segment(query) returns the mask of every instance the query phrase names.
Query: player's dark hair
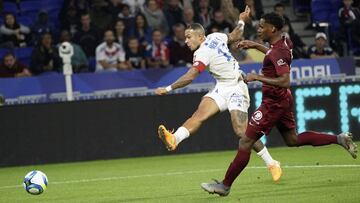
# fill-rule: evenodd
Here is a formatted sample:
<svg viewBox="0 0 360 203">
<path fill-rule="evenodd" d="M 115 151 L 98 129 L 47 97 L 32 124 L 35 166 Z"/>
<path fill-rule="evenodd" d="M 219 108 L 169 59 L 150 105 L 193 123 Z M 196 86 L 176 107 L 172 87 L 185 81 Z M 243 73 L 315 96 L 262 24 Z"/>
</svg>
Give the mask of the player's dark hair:
<svg viewBox="0 0 360 203">
<path fill-rule="evenodd" d="M 195 31 L 199 32 L 205 35 L 205 30 L 201 24 L 197 23 L 192 23 L 188 25 L 187 28 L 187 29 L 191 29 Z"/>
<path fill-rule="evenodd" d="M 282 17 L 277 14 L 273 12 L 272 13 L 268 13 L 263 15 L 261 18 L 262 18 L 266 21 L 265 22 L 270 24 L 274 26 L 277 30 L 281 30 L 284 24 L 284 20 L 283 17 Z"/>
</svg>

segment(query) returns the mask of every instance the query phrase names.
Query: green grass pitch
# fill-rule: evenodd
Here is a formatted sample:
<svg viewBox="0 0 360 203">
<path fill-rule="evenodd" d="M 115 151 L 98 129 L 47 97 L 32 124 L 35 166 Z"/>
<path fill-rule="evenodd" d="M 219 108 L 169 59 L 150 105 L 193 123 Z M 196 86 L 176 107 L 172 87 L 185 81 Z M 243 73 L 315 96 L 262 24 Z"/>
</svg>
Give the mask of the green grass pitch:
<svg viewBox="0 0 360 203">
<path fill-rule="evenodd" d="M 270 148 L 271 155 L 282 162 L 283 170 L 283 176 L 279 183 L 272 182 L 271 177 L 260 158 L 254 152 L 247 169 L 240 175 L 232 187 L 230 195 L 226 197 L 222 197 L 205 193 L 200 187 L 200 182 L 207 182 L 214 178 L 222 179 L 229 164 L 235 155 L 235 151 L 203 153 L 180 155 L 171 155 L 154 157 L 85 162 L 64 164 L 54 164 L 22 167 L 0 168 L 0 202 L 12 203 L 17 202 L 25 203 L 30 202 L 148 202 L 210 203 L 215 202 L 325 202 L 360 202 L 360 161 L 352 159 L 350 155 L 337 145 L 315 148 L 311 147 L 293 148 Z M 29 171 L 35 169 L 40 170 L 46 173 L 49 179 L 49 184 L 47 189 L 42 195 L 34 196 L 26 193 L 21 185 L 24 175 Z"/>
</svg>

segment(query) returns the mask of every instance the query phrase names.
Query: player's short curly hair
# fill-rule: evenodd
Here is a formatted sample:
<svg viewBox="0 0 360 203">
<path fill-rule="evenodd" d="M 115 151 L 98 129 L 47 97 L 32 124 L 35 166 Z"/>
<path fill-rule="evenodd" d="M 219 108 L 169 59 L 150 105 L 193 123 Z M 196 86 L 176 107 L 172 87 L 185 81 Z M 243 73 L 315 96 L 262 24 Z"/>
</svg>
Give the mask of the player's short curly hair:
<svg viewBox="0 0 360 203">
<path fill-rule="evenodd" d="M 201 24 L 197 23 L 192 23 L 188 25 L 186 29 L 191 29 L 204 35 L 205 35 L 205 30 L 203 26 Z"/>
<path fill-rule="evenodd" d="M 283 17 L 282 17 L 279 15 L 273 12 L 272 13 L 268 13 L 263 15 L 261 18 L 262 18 L 266 21 L 265 22 L 270 24 L 274 26 L 277 30 L 281 30 L 282 29 L 284 25 L 284 21 Z"/>
</svg>

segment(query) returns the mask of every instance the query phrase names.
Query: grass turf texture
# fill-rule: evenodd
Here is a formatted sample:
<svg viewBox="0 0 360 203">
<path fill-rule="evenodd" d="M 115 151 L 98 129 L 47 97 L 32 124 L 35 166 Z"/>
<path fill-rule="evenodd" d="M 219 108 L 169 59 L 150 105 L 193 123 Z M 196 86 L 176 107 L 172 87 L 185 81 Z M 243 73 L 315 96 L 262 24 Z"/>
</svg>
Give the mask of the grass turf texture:
<svg viewBox="0 0 360 203">
<path fill-rule="evenodd" d="M 4 168 L 0 168 L 0 202 L 110 202 L 184 202 L 188 203 L 195 202 L 287 202 L 360 202 L 360 161 L 352 159 L 350 155 L 337 145 L 316 148 L 311 147 L 293 148 L 270 148 L 271 155 L 282 162 L 283 170 L 283 176 L 279 183 L 272 182 L 270 174 L 264 166 L 263 162 L 254 152 L 247 169 L 241 174 L 235 182 L 228 197 L 222 197 L 205 193 L 200 187 L 200 182 L 207 182 L 214 178 L 222 179 L 229 164 L 235 155 L 235 151 L 217 152 L 143 158 L 139 158 L 59 164 Z M 20 185 L 25 174 L 34 169 L 44 171 L 49 179 L 49 184 L 47 189 L 42 195 L 36 196 L 29 195 Z"/>
</svg>

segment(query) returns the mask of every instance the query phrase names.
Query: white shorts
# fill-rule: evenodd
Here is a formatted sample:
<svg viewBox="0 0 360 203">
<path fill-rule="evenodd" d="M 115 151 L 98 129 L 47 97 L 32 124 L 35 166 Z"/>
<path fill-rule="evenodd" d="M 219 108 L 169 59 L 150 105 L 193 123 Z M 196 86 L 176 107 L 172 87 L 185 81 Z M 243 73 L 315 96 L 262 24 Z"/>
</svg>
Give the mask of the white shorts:
<svg viewBox="0 0 360 203">
<path fill-rule="evenodd" d="M 216 86 L 203 97 L 209 97 L 213 99 L 216 103 L 220 110 L 222 112 L 226 110 L 230 111 L 235 110 L 239 110 L 243 112 L 248 112 L 248 109 L 250 105 L 250 99 L 247 85 L 242 81 L 239 81 L 237 84 L 233 85 L 222 85 L 216 84 Z"/>
</svg>

